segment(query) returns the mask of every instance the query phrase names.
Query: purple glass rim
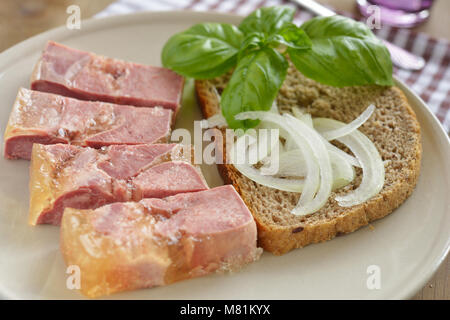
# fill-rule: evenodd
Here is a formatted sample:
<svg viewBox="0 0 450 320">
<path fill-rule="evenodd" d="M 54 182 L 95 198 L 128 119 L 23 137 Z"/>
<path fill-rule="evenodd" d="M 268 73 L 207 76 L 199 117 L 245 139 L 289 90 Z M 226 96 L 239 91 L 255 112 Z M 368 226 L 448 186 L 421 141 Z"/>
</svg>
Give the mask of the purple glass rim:
<svg viewBox="0 0 450 320">
<path fill-rule="evenodd" d="M 361 14 L 366 17 L 371 16 L 374 12 L 368 8 L 374 5 L 378 6 L 380 10 L 380 17 L 381 23 L 397 27 L 407 28 L 416 26 L 423 22 L 429 18 L 430 13 L 428 9 L 431 5 L 432 1 L 428 7 L 428 8 L 417 11 L 408 11 L 400 9 L 392 9 L 386 6 L 379 4 L 375 4 L 376 2 L 369 1 L 365 0 L 357 0 L 358 7 Z"/>
</svg>

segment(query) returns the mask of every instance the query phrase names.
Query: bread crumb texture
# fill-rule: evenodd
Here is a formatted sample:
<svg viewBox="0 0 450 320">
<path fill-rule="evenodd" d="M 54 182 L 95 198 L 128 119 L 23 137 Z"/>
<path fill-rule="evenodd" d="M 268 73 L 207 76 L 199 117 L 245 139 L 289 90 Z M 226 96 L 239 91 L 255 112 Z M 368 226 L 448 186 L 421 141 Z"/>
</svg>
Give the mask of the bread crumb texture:
<svg viewBox="0 0 450 320">
<path fill-rule="evenodd" d="M 415 114 L 409 105 L 403 93 L 396 87 L 367 86 L 338 88 L 322 85 L 305 77 L 291 65 L 284 83 L 277 98 L 278 109 L 282 112 L 290 112 L 294 106 L 305 108 L 314 117 L 328 117 L 348 123 L 358 117 L 372 102 L 376 107 L 374 114 L 360 129 L 375 145 L 385 163 L 385 183 L 381 192 L 363 204 L 348 208 L 340 207 L 334 199 L 336 195 L 342 195 L 358 187 L 362 178 L 361 169 L 357 168 L 355 180 L 350 184 L 332 193 L 326 205 L 317 212 L 306 216 L 294 216 L 291 211 L 299 200 L 300 194 L 282 191 L 263 186 L 243 176 L 230 164 L 219 165 L 219 170 L 226 183 L 233 184 L 253 214 L 258 227 L 258 242 L 261 247 L 277 255 L 283 254 L 295 248 L 331 239 L 338 235 L 352 232 L 374 220 L 384 217 L 400 205 L 412 192 L 416 184 L 420 169 L 421 153 L 420 128 Z M 207 81 L 196 81 L 196 91 L 203 114 L 207 118 L 220 111 L 214 87 L 221 93 L 225 87 L 230 74 Z"/>
</svg>

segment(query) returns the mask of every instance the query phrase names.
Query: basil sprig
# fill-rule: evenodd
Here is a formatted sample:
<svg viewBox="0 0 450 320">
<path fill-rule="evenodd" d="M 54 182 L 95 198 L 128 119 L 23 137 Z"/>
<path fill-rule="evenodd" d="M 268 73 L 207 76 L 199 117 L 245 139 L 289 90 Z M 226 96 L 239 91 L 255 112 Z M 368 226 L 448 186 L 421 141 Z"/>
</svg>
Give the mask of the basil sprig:
<svg viewBox="0 0 450 320">
<path fill-rule="evenodd" d="M 234 119 L 235 115 L 243 111 L 260 110 L 269 110 L 286 76 L 289 58 L 297 69 L 306 76 L 324 84 L 341 87 L 372 84 L 383 85 L 393 85 L 392 74 L 392 65 L 389 53 L 381 41 L 377 39 L 365 24 L 341 16 L 321 17 L 311 19 L 299 27 L 292 23 L 294 9 L 284 6 L 259 8 L 242 21 L 238 28 L 230 24 L 211 23 L 197 24 L 185 31 L 172 36 L 165 45 L 162 52 L 163 65 L 184 76 L 199 79 L 210 79 L 221 75 L 234 68 L 231 78 L 222 95 L 221 104 L 222 113 L 231 128 L 249 128 L 257 125 L 256 121 L 239 121 Z"/>
</svg>

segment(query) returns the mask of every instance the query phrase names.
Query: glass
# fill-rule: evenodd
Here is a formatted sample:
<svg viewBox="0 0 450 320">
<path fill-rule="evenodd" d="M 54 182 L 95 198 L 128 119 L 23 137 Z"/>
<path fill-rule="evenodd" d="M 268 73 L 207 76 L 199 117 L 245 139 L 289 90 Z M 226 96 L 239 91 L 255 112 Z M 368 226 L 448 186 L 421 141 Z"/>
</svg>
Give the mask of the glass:
<svg viewBox="0 0 450 320">
<path fill-rule="evenodd" d="M 428 19 L 430 12 L 429 10 L 433 4 L 433 0 L 357 0 L 358 7 L 361 13 L 362 14 L 367 17 L 373 15 L 374 11 L 369 8 L 370 6 L 375 5 L 379 7 L 380 11 L 380 19 L 382 23 L 398 27 L 413 27 Z"/>
</svg>

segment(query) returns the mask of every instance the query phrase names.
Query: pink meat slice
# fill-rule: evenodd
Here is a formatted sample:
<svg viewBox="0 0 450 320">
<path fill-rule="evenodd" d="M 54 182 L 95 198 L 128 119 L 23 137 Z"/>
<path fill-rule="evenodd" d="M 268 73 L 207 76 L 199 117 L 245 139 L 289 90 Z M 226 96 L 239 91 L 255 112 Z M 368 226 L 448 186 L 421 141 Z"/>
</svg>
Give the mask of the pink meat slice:
<svg viewBox="0 0 450 320">
<path fill-rule="evenodd" d="M 123 145 L 112 146 L 107 150 L 108 159 L 98 163 L 98 167 L 107 173 L 107 174 L 116 179 L 125 179 L 136 176 L 139 171 L 152 163 L 158 157 L 171 151 L 177 144 L 155 144 L 153 145 L 140 145 L 130 148 L 129 146 Z"/>
<path fill-rule="evenodd" d="M 61 120 L 62 105 L 60 100 L 54 99 L 48 95 L 43 95 L 40 99 L 40 104 L 32 103 L 34 96 L 32 91 L 21 88 L 18 93 L 5 132 L 4 154 L 6 158 L 20 158 L 29 159 L 33 143 L 51 144 L 58 143 L 69 143 L 68 138 L 58 134 L 59 124 Z M 44 113 L 40 106 L 45 106 Z"/>
<path fill-rule="evenodd" d="M 15 159 L 19 158 L 30 159 L 32 144 L 37 143 L 45 144 L 66 143 L 83 146 L 91 146 L 96 148 L 117 144 L 146 144 L 167 141 L 171 130 L 172 118 L 172 111 L 158 107 L 152 108 L 139 108 L 100 102 L 83 101 L 52 94 L 20 88 L 5 132 L 5 147 L 4 154 L 6 158 Z"/>
<path fill-rule="evenodd" d="M 115 201 L 115 199 L 111 185 L 111 177 L 97 168 L 96 163 L 99 157 L 96 149 L 88 149 L 76 150 L 72 157 L 66 162 L 70 162 L 70 166 L 62 166 L 57 175 L 55 183 L 57 191 L 51 206 L 40 214 L 37 220 L 37 224 L 48 224 L 59 225 L 65 207 L 70 207 L 80 209 L 84 209 L 95 208 Z"/>
<path fill-rule="evenodd" d="M 150 198 L 158 198 L 170 196 L 179 193 L 194 191 L 204 190 L 206 183 L 198 169 L 197 169 L 189 163 L 180 161 L 174 162 L 165 162 L 150 168 L 141 173 L 135 178 L 133 179 L 133 183 L 136 188 L 134 192 L 135 199 Z"/>
<path fill-rule="evenodd" d="M 156 196 L 161 196 L 208 189 L 208 187 L 199 170 L 190 163 L 179 159 L 180 150 L 187 147 L 175 144 L 127 145 L 105 147 L 101 149 L 85 148 L 65 144 L 47 145 L 34 144 L 31 162 L 30 197 L 30 216 L 29 220 L 32 225 L 44 223 L 59 225 L 63 211 L 67 207 L 82 209 L 93 209 L 108 203 L 116 202 L 141 200 L 144 195 L 149 194 Z M 155 176 L 154 172 L 158 172 L 160 180 L 171 180 L 170 184 L 155 183 L 147 180 Z M 172 173 L 181 165 L 183 176 L 176 176 Z M 190 181 L 192 185 L 187 185 L 185 181 Z M 167 168 L 160 171 L 160 167 Z"/>
<path fill-rule="evenodd" d="M 114 144 L 118 141 L 124 144 L 137 144 L 167 141 L 171 122 L 170 114 L 165 109 L 159 108 L 141 108 L 137 109 L 133 107 L 125 106 L 121 106 L 115 110 L 115 117 L 126 120 L 119 125 L 111 129 L 89 136 L 85 141 L 88 146 L 97 147 Z"/>
<path fill-rule="evenodd" d="M 162 199 L 144 199 L 139 202 L 117 203 L 101 207 L 95 210 L 84 210 L 66 209 L 61 226 L 61 249 L 66 263 L 78 265 L 83 275 L 81 287 L 82 293 L 90 297 L 96 297 L 122 291 L 164 285 L 185 279 L 201 276 L 217 271 L 235 270 L 259 258 L 261 251 L 256 245 L 257 236 L 255 223 L 250 212 L 232 186 L 228 185 L 204 191 L 180 194 Z"/>
<path fill-rule="evenodd" d="M 169 69 L 132 63 L 70 48 L 61 44 L 49 41 L 46 46 L 36 66 L 31 79 L 31 89 L 54 93 L 83 100 L 96 100 L 114 103 L 146 107 L 159 106 L 170 109 L 176 114 L 180 106 L 181 99 L 184 82 L 184 78 Z"/>
</svg>

